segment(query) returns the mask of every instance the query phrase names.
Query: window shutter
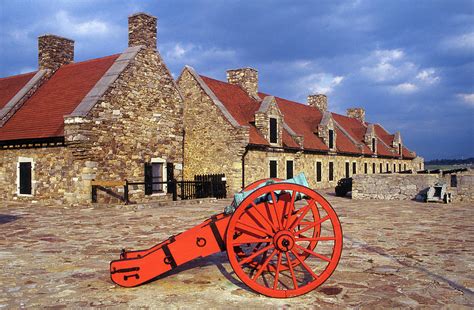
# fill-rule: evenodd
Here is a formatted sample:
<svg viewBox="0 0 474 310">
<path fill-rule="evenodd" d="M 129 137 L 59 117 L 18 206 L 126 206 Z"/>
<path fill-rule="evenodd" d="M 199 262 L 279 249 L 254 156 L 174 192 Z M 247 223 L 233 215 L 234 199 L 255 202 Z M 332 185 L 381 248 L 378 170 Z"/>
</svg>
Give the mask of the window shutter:
<svg viewBox="0 0 474 310">
<path fill-rule="evenodd" d="M 144 163 L 144 173 L 145 191 L 145 195 L 151 195 L 153 191 L 152 180 L 153 180 L 152 169 L 152 164 L 150 163 Z"/>
</svg>

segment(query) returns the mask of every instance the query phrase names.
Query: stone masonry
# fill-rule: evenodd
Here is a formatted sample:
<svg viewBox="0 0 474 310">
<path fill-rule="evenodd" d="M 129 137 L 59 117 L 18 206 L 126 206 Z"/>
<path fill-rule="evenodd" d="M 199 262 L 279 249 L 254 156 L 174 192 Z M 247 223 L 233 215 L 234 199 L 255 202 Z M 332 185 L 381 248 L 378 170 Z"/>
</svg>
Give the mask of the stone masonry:
<svg viewBox="0 0 474 310">
<path fill-rule="evenodd" d="M 235 69 L 227 71 L 227 79 L 229 83 L 241 86 L 248 94 L 256 99 L 259 99 L 258 92 L 258 71 L 252 68 L 245 68 L 241 69 Z"/>
<path fill-rule="evenodd" d="M 167 163 L 173 163 L 175 178 L 180 179 L 182 175 L 183 155 L 183 100 L 171 74 L 156 49 L 156 18 L 145 14 L 131 15 L 129 22 L 130 32 L 129 46 L 134 50 L 133 55 L 128 52 L 128 62 L 117 62 L 117 70 L 99 81 L 91 94 L 83 100 L 87 109 L 79 111 L 65 117 L 64 134 L 65 145 L 56 147 L 5 149 L 1 150 L 0 171 L 0 200 L 18 200 L 67 201 L 73 203 L 81 203 L 90 202 L 92 180 L 115 180 L 144 181 L 144 163 L 157 158 Z M 67 55 L 74 56 L 69 50 L 71 40 L 50 36 L 42 36 L 40 40 L 40 67 L 55 68 L 73 60 L 60 53 L 61 57 L 48 51 L 61 47 Z M 30 158 L 33 163 L 32 178 L 33 196 L 17 195 L 17 164 L 20 158 Z M 132 201 L 166 198 L 164 194 L 157 197 L 144 197 L 144 187 L 131 188 L 130 197 Z M 52 48 L 43 45 L 54 40 Z M 59 43 L 67 44 L 62 47 Z"/>
<path fill-rule="evenodd" d="M 464 173 L 442 176 L 442 174 L 388 174 L 366 175 L 360 174 L 353 176 L 352 193 L 352 198 L 358 200 L 374 199 L 395 200 L 408 200 L 415 199 L 418 194 L 437 183 L 443 183 L 448 185 L 447 191 L 452 194 L 452 200 L 456 202 L 474 202 L 474 174 L 469 172 L 466 174 Z M 457 179 L 456 186 L 450 182 L 453 175 Z"/>
<path fill-rule="evenodd" d="M 314 95 L 310 95 L 307 97 L 307 101 L 308 105 L 312 106 L 320 110 L 321 111 L 326 111 L 328 106 L 327 97 L 326 95 L 322 94 L 316 94 Z"/>
<path fill-rule="evenodd" d="M 42 70 L 47 69 L 56 70 L 61 66 L 74 62 L 74 41 L 69 39 L 54 35 L 46 34 L 38 38 L 38 55 L 39 69 Z"/>
<path fill-rule="evenodd" d="M 245 151 L 245 147 L 248 143 L 249 138 L 248 128 L 242 127 L 236 124 L 232 125 L 214 104 L 211 99 L 203 90 L 196 81 L 189 69 L 185 69 L 178 80 L 178 84 L 183 94 L 186 107 L 184 116 L 185 132 L 184 155 L 184 175 L 185 179 L 193 179 L 194 175 L 201 174 L 209 174 L 225 172 L 227 180 L 228 190 L 229 195 L 241 189 L 242 157 Z"/>
</svg>

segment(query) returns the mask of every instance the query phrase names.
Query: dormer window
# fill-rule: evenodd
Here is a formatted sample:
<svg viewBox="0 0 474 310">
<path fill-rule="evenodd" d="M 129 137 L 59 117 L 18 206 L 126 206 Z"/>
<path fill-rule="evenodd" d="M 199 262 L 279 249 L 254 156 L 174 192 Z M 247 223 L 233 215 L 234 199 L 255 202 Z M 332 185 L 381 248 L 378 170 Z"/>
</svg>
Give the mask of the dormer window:
<svg viewBox="0 0 474 310">
<path fill-rule="evenodd" d="M 372 150 L 375 154 L 376 150 L 376 138 L 372 138 Z"/>
<path fill-rule="evenodd" d="M 402 146 L 400 142 L 398 145 L 398 151 L 399 155 L 402 155 Z"/>
<path fill-rule="evenodd" d="M 334 147 L 334 130 L 330 129 L 329 130 L 329 139 L 328 143 L 329 149 L 333 149 Z"/>
<path fill-rule="evenodd" d="M 270 135 L 270 143 L 278 143 L 278 136 L 277 119 L 275 118 L 271 118 L 269 119 Z"/>
</svg>

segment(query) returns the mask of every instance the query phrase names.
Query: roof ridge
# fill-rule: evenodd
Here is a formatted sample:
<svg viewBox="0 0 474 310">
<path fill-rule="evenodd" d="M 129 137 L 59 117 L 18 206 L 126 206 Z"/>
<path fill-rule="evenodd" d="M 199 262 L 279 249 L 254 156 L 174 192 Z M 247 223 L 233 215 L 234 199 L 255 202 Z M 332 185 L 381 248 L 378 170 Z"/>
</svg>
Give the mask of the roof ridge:
<svg viewBox="0 0 474 310">
<path fill-rule="evenodd" d="M 96 61 L 100 61 L 106 59 L 116 57 L 121 55 L 123 53 L 116 53 L 118 54 L 114 54 L 106 56 L 99 57 L 97 58 L 89 59 L 77 62 L 70 63 L 62 66 L 59 68 L 68 67 L 79 65 Z"/>
</svg>

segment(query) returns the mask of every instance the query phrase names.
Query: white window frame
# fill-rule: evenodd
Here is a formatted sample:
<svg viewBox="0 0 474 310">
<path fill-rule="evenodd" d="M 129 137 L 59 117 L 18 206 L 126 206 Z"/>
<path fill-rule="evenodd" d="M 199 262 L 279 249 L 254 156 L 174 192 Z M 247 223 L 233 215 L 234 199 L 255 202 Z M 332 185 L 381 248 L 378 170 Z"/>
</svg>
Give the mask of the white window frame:
<svg viewBox="0 0 474 310">
<path fill-rule="evenodd" d="M 16 183 L 17 188 L 16 192 L 17 196 L 22 197 L 33 197 L 35 194 L 36 183 L 35 176 L 35 162 L 33 158 L 27 157 L 20 157 L 22 156 L 18 157 L 16 172 L 17 170 Z M 20 191 L 20 163 L 31 163 L 31 194 L 21 194 Z"/>
<path fill-rule="evenodd" d="M 167 182 L 167 174 L 166 159 L 160 158 L 151 158 L 150 163 L 152 164 L 157 163 L 161 163 L 163 164 L 162 167 L 163 182 Z M 167 194 L 167 184 L 163 184 L 163 192 L 159 193 L 152 193 L 151 197 L 152 196 L 163 196 Z"/>
</svg>

